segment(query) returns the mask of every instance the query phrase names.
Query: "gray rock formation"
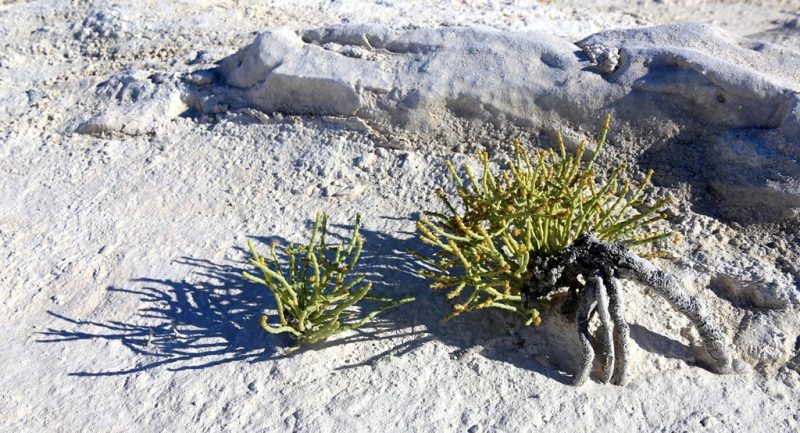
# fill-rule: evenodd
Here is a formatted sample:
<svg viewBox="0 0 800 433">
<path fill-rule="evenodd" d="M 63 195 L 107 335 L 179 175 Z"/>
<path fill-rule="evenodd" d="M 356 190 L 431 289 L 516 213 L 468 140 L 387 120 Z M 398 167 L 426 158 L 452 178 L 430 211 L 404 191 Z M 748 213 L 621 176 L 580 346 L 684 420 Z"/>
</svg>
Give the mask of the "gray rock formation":
<svg viewBox="0 0 800 433">
<path fill-rule="evenodd" d="M 271 30 L 258 36 L 254 43 L 222 61 L 219 71 L 227 84 L 242 90 L 243 102 L 263 110 L 303 114 L 356 115 L 374 123 L 380 130 L 395 126 L 427 133 L 448 126 L 448 117 L 500 123 L 509 122 L 519 126 L 552 127 L 552 121 L 595 124 L 600 113 L 610 109 L 621 120 L 652 129 L 655 119 L 674 122 L 683 130 L 701 135 L 736 128 L 779 128 L 784 136 L 798 135 L 797 113 L 800 87 L 800 54 L 785 48 L 740 40 L 718 29 L 701 25 L 673 25 L 643 29 L 602 32 L 575 44 L 541 33 L 513 33 L 473 28 L 421 29 L 398 31 L 379 25 L 349 25 L 310 30 L 299 34 L 286 29 Z"/>
<path fill-rule="evenodd" d="M 393 30 L 381 25 L 345 25 L 296 32 L 285 29 L 270 30 L 258 36 L 252 44 L 223 60 L 217 71 L 226 85 L 195 99 L 192 105 L 204 112 L 220 111 L 220 107 L 252 107 L 266 112 L 357 117 L 379 133 L 389 136 L 402 133 L 413 137 L 461 140 L 470 128 L 526 128 L 549 131 L 561 124 L 595 129 L 603 113 L 609 111 L 640 139 L 637 151 L 648 165 L 655 165 L 664 183 L 692 177 L 714 195 L 717 217 L 740 222 L 796 222 L 800 217 L 800 86 L 800 54 L 787 48 L 740 39 L 714 27 L 687 24 L 602 32 L 575 43 L 543 33 L 512 33 L 483 28 L 454 28 Z M 653 141 L 667 144 L 651 148 Z"/>
</svg>

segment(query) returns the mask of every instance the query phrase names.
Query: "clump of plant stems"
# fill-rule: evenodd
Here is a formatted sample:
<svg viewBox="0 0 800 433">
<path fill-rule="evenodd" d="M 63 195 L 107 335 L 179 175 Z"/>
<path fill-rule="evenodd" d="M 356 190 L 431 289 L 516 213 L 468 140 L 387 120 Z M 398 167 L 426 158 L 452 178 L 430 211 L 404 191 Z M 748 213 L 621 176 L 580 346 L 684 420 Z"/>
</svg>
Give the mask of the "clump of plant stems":
<svg viewBox="0 0 800 433">
<path fill-rule="evenodd" d="M 274 296 L 279 324 L 271 325 L 267 315 L 262 316 L 260 322 L 263 329 L 272 334 L 288 333 L 295 339 L 295 345 L 288 350 L 293 351 L 305 343 L 313 343 L 324 340 L 338 333 L 360 327 L 384 311 L 415 300 L 411 297 L 399 300 L 369 296 L 373 283 L 365 281 L 365 275 L 353 274 L 363 247 L 363 239 L 359 233 L 361 217 L 357 214 L 352 235 L 348 244 L 329 245 L 326 241 L 328 216 L 324 213 L 317 214 L 309 243 L 305 245 L 290 245 L 283 249 L 284 262 L 279 256 L 277 245 L 271 245 L 269 256 L 261 256 L 249 240 L 248 244 L 252 257 L 250 262 L 262 272 L 261 278 L 244 271 L 243 276 L 253 282 L 267 286 Z M 381 307 L 360 316 L 353 308 L 360 300 L 369 300 L 383 303 Z"/>
<path fill-rule="evenodd" d="M 595 168 L 595 161 L 605 145 L 610 122 L 607 115 L 599 142 L 591 156 L 587 156 L 587 141 L 582 141 L 574 153 L 567 152 L 562 135 L 557 133 L 558 154 L 552 149 L 527 151 L 519 140 L 515 140 L 515 156 L 505 169 L 493 173 L 487 152 L 476 153 L 482 167 L 477 175 L 467 164 L 463 168 L 465 179 L 449 161 L 447 167 L 456 187 L 457 201 L 451 200 L 441 188 L 435 192 L 446 208 L 445 212 L 424 212 L 417 222 L 419 238 L 435 250 L 431 255 L 417 254 L 426 265 L 420 274 L 432 280 L 431 288 L 448 290 L 447 298 L 457 300 L 447 320 L 463 312 L 492 307 L 512 311 L 523 316 L 527 325 L 541 323 L 538 309 L 523 305 L 521 291 L 524 284 L 531 279 L 529 265 L 534 257 L 553 255 L 566 248 L 582 235 L 592 231 L 600 240 L 631 246 L 646 244 L 675 235 L 671 231 L 649 230 L 652 224 L 665 218 L 661 211 L 671 198 L 662 198 L 647 206 L 642 196 L 654 172 L 649 171 L 641 182 L 635 185 L 623 176 L 628 167 L 624 163 L 611 172 L 605 181 L 600 180 Z"/>
</svg>

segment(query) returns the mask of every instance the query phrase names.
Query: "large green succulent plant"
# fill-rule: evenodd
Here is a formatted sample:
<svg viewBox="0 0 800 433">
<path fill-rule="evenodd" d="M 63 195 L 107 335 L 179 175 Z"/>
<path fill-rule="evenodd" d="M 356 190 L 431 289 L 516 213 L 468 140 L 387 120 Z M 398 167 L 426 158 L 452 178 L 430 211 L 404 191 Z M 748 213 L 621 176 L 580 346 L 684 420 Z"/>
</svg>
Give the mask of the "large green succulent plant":
<svg viewBox="0 0 800 433">
<path fill-rule="evenodd" d="M 482 168 L 478 177 L 466 164 L 463 169 L 467 178 L 462 178 L 451 163 L 447 163 L 451 177 L 455 182 L 459 204 L 450 199 L 442 189 L 435 191 L 446 207 L 446 212 L 424 212 L 417 222 L 419 238 L 435 250 L 431 255 L 418 254 L 426 265 L 420 274 L 432 280 L 431 288 L 449 289 L 448 298 L 458 301 L 448 319 L 462 312 L 491 307 L 513 311 L 524 316 L 527 324 L 540 324 L 539 311 L 522 304 L 521 289 L 530 278 L 528 266 L 533 257 L 554 254 L 569 246 L 579 237 L 588 232 L 594 232 L 599 239 L 630 245 L 641 245 L 671 236 L 673 232 L 649 229 L 653 223 L 666 217 L 660 212 L 671 198 L 663 198 L 650 205 L 645 204 L 642 195 L 652 176 L 651 170 L 638 185 L 632 185 L 628 179 L 621 180 L 627 166 L 622 164 L 603 182 L 599 182 L 594 163 L 605 145 L 611 117 L 605 119 L 601 138 L 591 157 L 586 158 L 587 142 L 582 142 L 574 153 L 567 153 L 561 133 L 557 133 L 558 151 L 536 149 L 532 155 L 515 139 L 515 157 L 505 169 L 493 174 L 487 153 L 477 152 Z"/>
</svg>

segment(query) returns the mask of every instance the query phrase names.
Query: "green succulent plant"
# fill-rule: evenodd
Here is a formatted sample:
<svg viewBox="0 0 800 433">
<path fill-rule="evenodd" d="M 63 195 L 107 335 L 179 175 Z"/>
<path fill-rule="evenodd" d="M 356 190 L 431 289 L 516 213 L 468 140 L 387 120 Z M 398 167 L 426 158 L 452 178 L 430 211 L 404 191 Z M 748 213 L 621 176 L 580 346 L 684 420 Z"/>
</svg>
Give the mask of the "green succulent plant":
<svg viewBox="0 0 800 433">
<path fill-rule="evenodd" d="M 417 254 L 425 265 L 421 275 L 432 280 L 431 288 L 449 290 L 447 297 L 457 301 L 446 320 L 466 311 L 491 307 L 513 311 L 524 316 L 527 325 L 541 323 L 538 309 L 523 306 L 521 288 L 530 278 L 529 265 L 533 257 L 552 255 L 563 250 L 585 233 L 594 232 L 599 239 L 629 245 L 642 245 L 675 235 L 672 231 L 648 230 L 652 224 L 665 218 L 661 211 L 671 198 L 663 198 L 647 206 L 642 195 L 652 176 L 651 170 L 637 186 L 621 179 L 627 167 L 624 163 L 611 173 L 605 181 L 599 181 L 593 164 L 605 145 L 610 122 L 607 115 L 599 142 L 591 156 L 586 158 L 587 141 L 581 142 L 574 153 L 567 152 L 561 134 L 557 133 L 558 151 L 536 149 L 532 156 L 519 140 L 515 140 L 515 157 L 505 169 L 493 174 L 487 152 L 477 152 L 482 169 L 479 178 L 467 164 L 462 168 L 467 177 L 462 179 L 451 162 L 446 163 L 454 181 L 460 205 L 455 204 L 441 188 L 435 192 L 447 208 L 446 212 L 424 212 L 417 222 L 419 239 L 435 249 L 431 255 Z"/>
<path fill-rule="evenodd" d="M 384 311 L 412 301 L 414 297 L 398 300 L 369 296 L 373 283 L 365 281 L 365 275 L 352 275 L 363 247 L 363 239 L 359 233 L 361 216 L 357 215 L 352 235 L 348 245 L 330 245 L 326 243 L 328 216 L 324 214 L 317 214 L 309 243 L 305 245 L 290 245 L 283 250 L 286 264 L 284 271 L 275 243 L 271 246 L 269 257 L 260 255 L 249 240 L 248 244 L 252 257 L 250 262 L 263 273 L 261 278 L 244 271 L 243 276 L 253 282 L 267 286 L 274 296 L 279 324 L 275 325 L 268 324 L 268 315 L 261 316 L 260 324 L 265 331 L 275 334 L 288 333 L 295 339 L 295 345 L 288 351 L 293 351 L 305 343 L 313 343 L 324 340 L 336 334 L 360 327 Z M 383 303 L 381 307 L 360 316 L 353 308 L 360 300 L 369 300 Z"/>
</svg>

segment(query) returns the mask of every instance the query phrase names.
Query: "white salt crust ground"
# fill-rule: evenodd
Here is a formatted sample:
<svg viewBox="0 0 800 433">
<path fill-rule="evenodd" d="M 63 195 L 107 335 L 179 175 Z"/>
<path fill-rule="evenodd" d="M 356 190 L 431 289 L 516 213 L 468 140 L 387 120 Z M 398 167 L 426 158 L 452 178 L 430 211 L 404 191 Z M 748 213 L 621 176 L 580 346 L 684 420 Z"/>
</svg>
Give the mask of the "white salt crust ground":
<svg viewBox="0 0 800 433">
<path fill-rule="evenodd" d="M 796 304 L 780 309 L 759 308 L 758 281 L 740 281 L 736 278 L 798 278 L 798 235 L 788 227 L 722 222 L 696 203 L 686 184 L 657 187 L 655 193 L 676 195 L 674 226 L 686 239 L 673 249 L 680 259 L 658 263 L 681 271 L 690 291 L 703 293 L 733 341 L 736 352 L 754 367 L 754 373 L 719 377 L 698 366 L 687 321 L 641 288 L 627 284 L 627 318 L 633 325 L 632 381 L 626 388 L 590 383 L 580 389 L 566 385 L 577 362 L 577 341 L 572 327 L 557 315 L 548 315 L 541 328 L 522 329 L 515 319 L 499 313 L 475 314 L 441 325 L 448 305 L 413 274 L 402 251 L 415 245 L 413 219 L 421 207 L 436 207 L 429 191 L 447 184 L 442 160 L 470 161 L 468 156 L 434 144 L 419 150 L 386 149 L 336 119 L 234 114 L 146 123 L 132 135 L 75 133 L 75 128 L 109 104 L 95 94 L 97 85 L 127 70 L 182 74 L 219 60 L 251 42 L 255 33 L 281 24 L 299 29 L 344 22 L 379 22 L 390 26 L 479 24 L 514 30 L 544 30 L 575 41 L 601 30 L 688 20 L 720 25 L 739 35 L 798 48 L 797 3 L 643 3 L 632 10 L 619 3 L 565 6 L 530 2 L 321 2 L 175 2 L 5 2 L 0 7 L 0 194 L 0 314 L 4 331 L 0 339 L 0 426 L 7 431 L 513 431 L 797 431 L 800 427 L 800 377 L 798 373 Z M 256 326 L 269 294 L 239 278 L 246 239 L 302 241 L 316 210 L 330 211 L 332 222 L 348 226 L 356 209 L 364 213 L 366 250 L 362 265 L 378 283 L 376 291 L 397 296 L 416 295 L 419 303 L 390 313 L 362 330 L 286 358 L 285 340 L 267 335 Z M 623 155 L 627 145 L 621 137 L 616 147 Z M 478 146 L 501 146 L 488 138 Z M 713 276 L 715 290 L 703 290 Z"/>
</svg>

